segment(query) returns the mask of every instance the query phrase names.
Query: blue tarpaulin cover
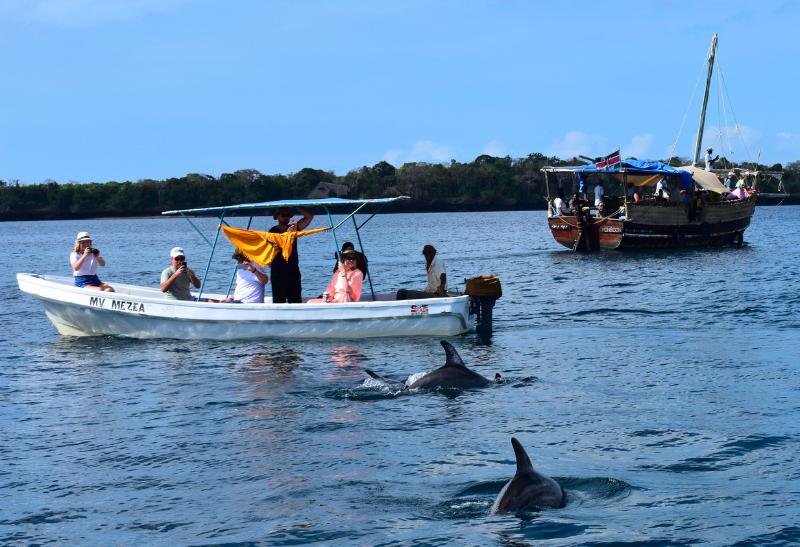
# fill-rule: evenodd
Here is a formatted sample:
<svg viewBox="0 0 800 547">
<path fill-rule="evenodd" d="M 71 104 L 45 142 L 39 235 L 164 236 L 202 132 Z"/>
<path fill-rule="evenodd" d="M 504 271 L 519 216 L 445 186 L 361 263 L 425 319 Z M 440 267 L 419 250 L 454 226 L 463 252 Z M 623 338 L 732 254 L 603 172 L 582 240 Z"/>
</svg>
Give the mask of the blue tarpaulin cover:
<svg viewBox="0 0 800 547">
<path fill-rule="evenodd" d="M 613 165 L 599 169 L 593 164 L 580 167 L 576 170 L 579 175 L 606 173 L 612 174 L 624 171 L 629 174 L 638 175 L 654 175 L 679 176 L 681 187 L 690 190 L 692 186 L 692 174 L 687 171 L 673 167 L 658 161 L 646 161 L 631 159 L 625 159 Z"/>
<path fill-rule="evenodd" d="M 598 169 L 594 164 L 583 166 L 577 169 L 578 172 L 591 173 L 615 173 L 623 170 L 629 173 L 646 175 L 649 174 L 660 174 L 676 176 L 692 175 L 688 172 L 668 165 L 658 161 L 647 161 L 631 159 L 625 159 L 613 165 Z"/>
</svg>

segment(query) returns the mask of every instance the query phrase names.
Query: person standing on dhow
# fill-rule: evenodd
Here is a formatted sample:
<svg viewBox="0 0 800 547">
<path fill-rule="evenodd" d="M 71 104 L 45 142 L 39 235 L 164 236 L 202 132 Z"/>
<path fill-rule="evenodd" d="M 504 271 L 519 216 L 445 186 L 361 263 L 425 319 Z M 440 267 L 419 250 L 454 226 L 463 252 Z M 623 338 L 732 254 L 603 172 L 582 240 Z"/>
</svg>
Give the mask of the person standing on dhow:
<svg viewBox="0 0 800 547">
<path fill-rule="evenodd" d="M 299 258 L 297 248 L 297 243 L 295 239 L 290 257 L 287 262 L 279 252 L 272 262 L 270 274 L 271 280 L 273 303 L 302 303 L 301 274 L 299 268 Z M 299 206 L 297 210 L 303 217 L 299 220 L 291 223 L 292 212 L 289 208 L 281 207 L 274 213 L 273 217 L 278 224 L 269 229 L 270 233 L 282 233 L 294 231 L 301 231 L 308 227 L 314 216 L 311 212 Z"/>
<path fill-rule="evenodd" d="M 712 171 L 714 162 L 715 162 L 719 159 L 719 155 L 712 158 L 713 148 L 709 147 L 705 156 L 704 155 L 705 167 L 705 171 Z"/>
</svg>

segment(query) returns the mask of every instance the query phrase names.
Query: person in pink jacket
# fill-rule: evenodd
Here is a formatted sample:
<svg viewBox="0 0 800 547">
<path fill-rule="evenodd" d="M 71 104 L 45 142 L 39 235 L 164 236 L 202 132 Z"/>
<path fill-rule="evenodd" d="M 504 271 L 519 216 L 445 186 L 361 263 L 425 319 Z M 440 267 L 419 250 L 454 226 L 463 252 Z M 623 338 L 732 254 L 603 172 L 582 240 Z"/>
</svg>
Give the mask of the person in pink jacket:
<svg viewBox="0 0 800 547">
<path fill-rule="evenodd" d="M 740 179 L 737 183 L 737 186 L 735 190 L 725 196 L 729 199 L 745 199 L 750 195 L 746 189 L 744 181 Z"/>
<path fill-rule="evenodd" d="M 307 303 L 338 303 L 355 302 L 359 301 L 362 292 L 363 274 L 357 267 L 357 253 L 353 250 L 348 249 L 341 254 L 342 258 L 328 285 L 322 298 L 309 299 Z"/>
</svg>

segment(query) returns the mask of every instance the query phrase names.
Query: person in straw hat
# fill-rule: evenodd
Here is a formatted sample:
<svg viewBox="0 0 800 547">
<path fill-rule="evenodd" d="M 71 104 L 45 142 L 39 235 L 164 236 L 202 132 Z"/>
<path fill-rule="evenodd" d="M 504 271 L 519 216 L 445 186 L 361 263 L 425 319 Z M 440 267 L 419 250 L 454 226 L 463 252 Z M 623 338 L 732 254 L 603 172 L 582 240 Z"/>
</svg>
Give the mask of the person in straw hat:
<svg viewBox="0 0 800 547">
<path fill-rule="evenodd" d="M 339 262 L 327 287 L 321 298 L 308 299 L 308 303 L 335 303 L 358 302 L 361 298 L 363 279 L 363 273 L 358 267 L 358 257 L 357 252 L 353 249 L 345 249 L 341 254 L 341 261 Z"/>
<path fill-rule="evenodd" d="M 114 292 L 113 287 L 101 281 L 97 274 L 97 268 L 106 266 L 106 261 L 101 255 L 99 249 L 93 247 L 92 242 L 92 238 L 88 232 L 82 231 L 77 234 L 74 246 L 73 251 L 70 255 L 70 263 L 72 268 L 75 286 L 108 292 Z"/>
</svg>

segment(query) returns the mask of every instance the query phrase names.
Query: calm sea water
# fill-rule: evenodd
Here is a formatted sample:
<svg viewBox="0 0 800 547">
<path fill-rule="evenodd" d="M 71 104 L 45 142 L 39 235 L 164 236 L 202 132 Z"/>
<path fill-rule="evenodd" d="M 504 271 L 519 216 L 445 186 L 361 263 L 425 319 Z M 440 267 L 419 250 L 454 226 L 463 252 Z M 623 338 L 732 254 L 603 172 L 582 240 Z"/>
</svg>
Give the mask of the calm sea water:
<svg viewBox="0 0 800 547">
<path fill-rule="evenodd" d="M 798 288 L 800 207 L 758 208 L 743 248 L 663 253 L 575 255 L 552 243 L 542 212 L 462 214 L 381 215 L 365 227 L 366 248 L 377 290 L 424 284 L 422 246 L 429 241 L 439 248 L 453 283 L 487 271 L 500 275 L 505 293 L 495 309 L 495 334 L 488 346 L 472 334 L 451 338 L 467 364 L 488 377 L 500 371 L 510 382 L 483 390 L 407 395 L 364 385 L 366 366 L 396 379 L 440 366 L 445 360 L 437 339 L 416 338 L 332 341 L 183 342 L 60 337 L 33 299 L 19 293 L 14 276 L 17 271 L 68 274 L 68 255 L 76 231 L 89 230 L 109 261 L 103 280 L 156 285 L 171 246 L 183 245 L 194 268 L 202 273 L 207 246 L 184 220 L 159 219 L 2 223 L 0 370 L 0 544 L 350 544 L 374 545 L 521 544 L 534 540 L 573 545 L 602 543 L 785 545 L 800 543 L 800 374 L 800 292 Z M 515 470 L 510 436 L 518 436 L 539 470 L 556 478 L 567 489 L 567 508 L 499 517 L 488 514 L 495 496 Z M 332 245 L 325 234 L 300 240 L 305 295 L 319 294 L 330 276 Z M 225 291 L 231 274 L 228 244 L 207 278 L 212 289 Z M 209 234 L 215 222 L 205 218 L 199 222 Z"/>
</svg>

